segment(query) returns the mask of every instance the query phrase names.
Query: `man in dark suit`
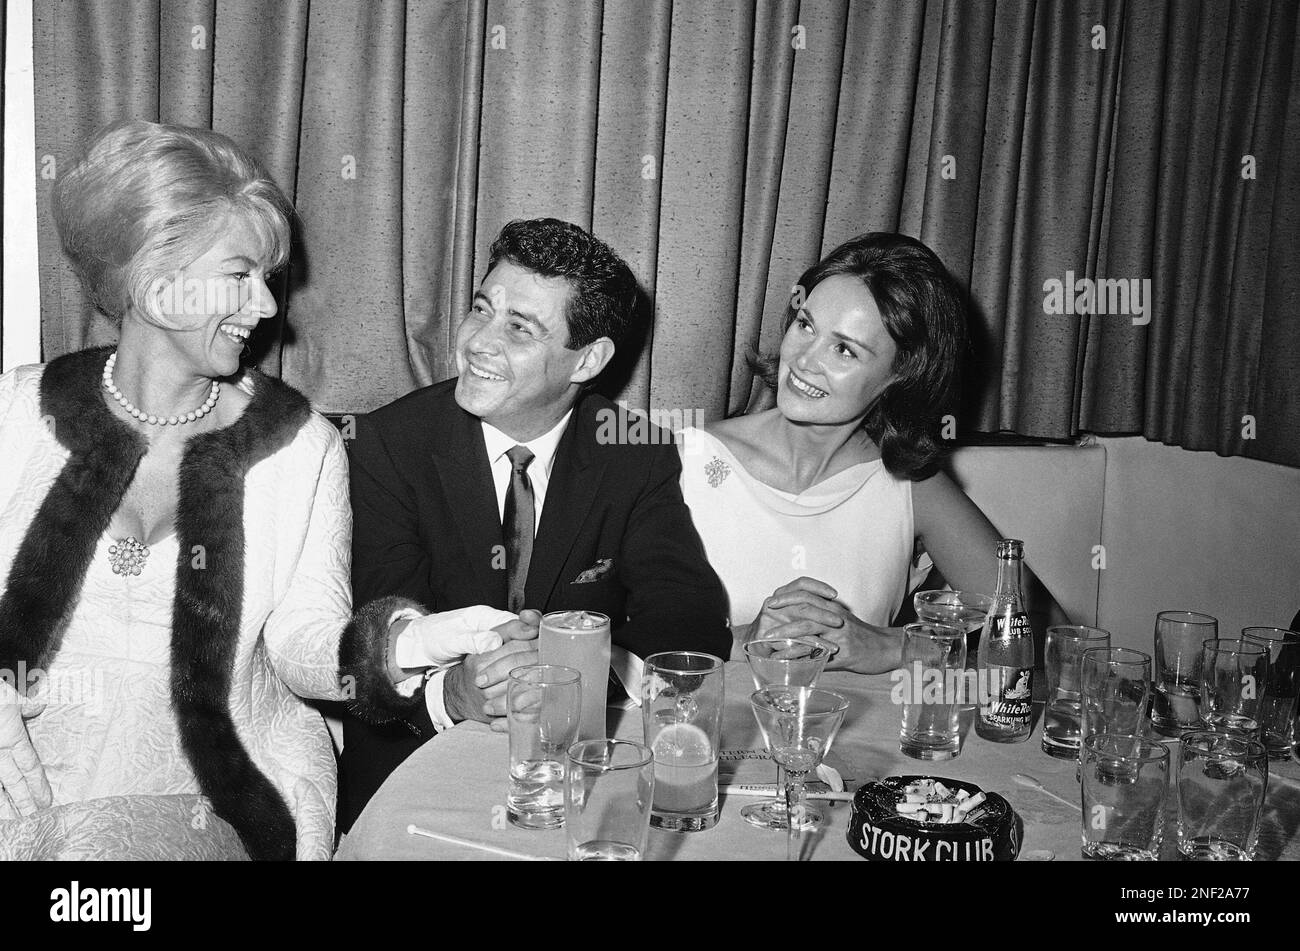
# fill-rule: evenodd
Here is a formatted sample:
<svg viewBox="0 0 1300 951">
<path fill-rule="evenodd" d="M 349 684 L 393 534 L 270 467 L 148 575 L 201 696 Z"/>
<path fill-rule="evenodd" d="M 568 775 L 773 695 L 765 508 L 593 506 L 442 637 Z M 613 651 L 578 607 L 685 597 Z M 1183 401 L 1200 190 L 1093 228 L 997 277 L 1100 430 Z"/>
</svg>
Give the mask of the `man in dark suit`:
<svg viewBox="0 0 1300 951">
<path fill-rule="evenodd" d="M 345 831 L 391 771 L 433 733 L 463 719 L 481 719 L 503 730 L 505 680 L 511 668 L 536 662 L 537 612 L 585 608 L 611 617 L 613 643 L 641 657 L 663 650 L 692 649 L 727 657 L 731 647 L 724 589 L 707 561 L 679 488 L 680 461 L 670 436 L 619 441 L 616 434 L 647 433 L 646 427 L 619 423 L 620 408 L 587 389 L 609 362 L 629 323 L 636 296 L 636 280 L 620 257 L 580 227 L 551 218 L 508 224 L 491 247 L 489 270 L 455 336 L 458 377 L 414 392 L 361 419 L 351 446 L 351 490 L 354 515 L 353 588 L 356 604 L 389 594 L 410 597 L 434 613 L 480 604 L 522 615 L 498 629 L 505 643 L 425 680 L 425 699 L 413 723 L 376 726 L 347 716 L 340 768 L 339 829 Z"/>
</svg>

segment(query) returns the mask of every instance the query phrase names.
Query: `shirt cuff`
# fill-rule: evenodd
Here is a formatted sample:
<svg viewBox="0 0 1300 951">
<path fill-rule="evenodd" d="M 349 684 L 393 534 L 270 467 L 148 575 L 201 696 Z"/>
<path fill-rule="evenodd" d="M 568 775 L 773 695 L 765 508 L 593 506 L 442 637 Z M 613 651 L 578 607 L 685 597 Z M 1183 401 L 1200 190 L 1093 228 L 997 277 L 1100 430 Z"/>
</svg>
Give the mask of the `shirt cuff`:
<svg viewBox="0 0 1300 951">
<path fill-rule="evenodd" d="M 449 729 L 455 725 L 447 711 L 443 692 L 446 673 L 454 664 L 443 668 L 429 676 L 425 684 L 425 699 L 426 707 L 433 725 L 437 731 L 441 732 Z"/>
</svg>

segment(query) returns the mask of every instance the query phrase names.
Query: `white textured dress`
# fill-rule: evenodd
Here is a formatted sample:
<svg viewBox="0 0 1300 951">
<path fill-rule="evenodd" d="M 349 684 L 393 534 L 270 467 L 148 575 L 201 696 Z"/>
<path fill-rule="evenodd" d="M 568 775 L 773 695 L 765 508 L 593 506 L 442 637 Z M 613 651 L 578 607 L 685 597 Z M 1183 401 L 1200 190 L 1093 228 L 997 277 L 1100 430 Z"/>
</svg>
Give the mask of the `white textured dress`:
<svg viewBox="0 0 1300 951">
<path fill-rule="evenodd" d="M 682 462 L 681 488 L 709 560 L 727 589 L 731 624 L 747 625 L 759 615 L 763 601 L 778 588 L 801 576 L 813 577 L 835 587 L 839 601 L 863 622 L 888 626 L 910 592 L 922 582 L 933 564 L 926 553 L 916 554 L 911 482 L 891 476 L 880 460 L 854 465 L 799 494 L 781 491 L 755 479 L 719 439 L 693 426 L 682 431 L 678 441 Z"/>
<path fill-rule="evenodd" d="M 301 697 L 340 699 L 338 642 L 351 614 L 349 578 L 351 522 L 345 456 L 340 436 L 326 420 L 313 413 L 288 444 L 251 467 L 245 476 L 243 602 L 227 704 L 239 738 L 254 763 L 282 796 L 295 822 L 297 859 L 328 859 L 332 853 L 337 770 L 332 744 L 321 714 Z M 26 694 L 48 705 L 27 727 L 50 782 L 56 806 L 110 797 L 199 794 L 199 784 L 183 750 L 170 687 L 172 620 L 179 551 L 175 533 L 153 544 L 140 576 L 119 576 L 110 569 L 107 551 L 113 540 L 102 535 L 49 668 L 35 682 L 28 671 Z M 40 366 L 20 367 L 0 378 L 0 583 L 7 577 L 27 530 L 69 455 L 40 416 Z"/>
</svg>

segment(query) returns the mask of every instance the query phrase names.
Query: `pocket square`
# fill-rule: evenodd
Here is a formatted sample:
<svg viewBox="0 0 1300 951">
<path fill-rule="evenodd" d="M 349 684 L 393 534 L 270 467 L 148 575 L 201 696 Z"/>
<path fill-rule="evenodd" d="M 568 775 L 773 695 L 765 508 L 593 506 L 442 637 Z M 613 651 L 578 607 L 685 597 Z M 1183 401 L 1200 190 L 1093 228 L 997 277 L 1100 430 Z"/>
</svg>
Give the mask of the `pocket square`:
<svg viewBox="0 0 1300 951">
<path fill-rule="evenodd" d="M 609 575 L 613 569 L 613 558 L 602 558 L 593 566 L 581 572 L 571 583 L 576 584 L 581 584 L 595 582 Z"/>
</svg>

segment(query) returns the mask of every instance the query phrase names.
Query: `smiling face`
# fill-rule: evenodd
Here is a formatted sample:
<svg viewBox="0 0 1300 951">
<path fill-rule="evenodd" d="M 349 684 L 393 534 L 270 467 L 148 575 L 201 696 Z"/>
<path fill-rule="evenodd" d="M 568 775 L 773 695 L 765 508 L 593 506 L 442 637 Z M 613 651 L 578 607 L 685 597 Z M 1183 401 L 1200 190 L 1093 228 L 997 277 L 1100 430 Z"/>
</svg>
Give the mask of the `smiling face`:
<svg viewBox="0 0 1300 951">
<path fill-rule="evenodd" d="M 573 404 L 583 383 L 597 375 L 612 354 L 613 346 L 606 337 L 578 350 L 567 349 L 569 335 L 565 310 L 572 292 L 566 278 L 547 278 L 503 259 L 487 274 L 475 295 L 471 309 L 456 330 L 456 362 L 459 375 L 454 396 L 462 408 L 523 443 L 549 431 Z"/>
<path fill-rule="evenodd" d="M 213 378 L 229 376 L 239 371 L 240 358 L 248 338 L 261 320 L 275 316 L 277 304 L 266 282 L 268 274 L 262 241 L 246 221 L 234 216 L 227 221 L 221 237 L 198 258 L 157 285 L 155 298 L 157 313 L 152 323 L 168 331 L 173 349 L 196 376 Z"/>
<path fill-rule="evenodd" d="M 893 370 L 897 347 L 867 286 L 856 276 L 840 274 L 828 277 L 816 285 L 788 329 L 781 345 L 776 399 L 781 413 L 792 422 L 834 425 L 860 422 L 875 399 L 896 378 Z"/>
</svg>

